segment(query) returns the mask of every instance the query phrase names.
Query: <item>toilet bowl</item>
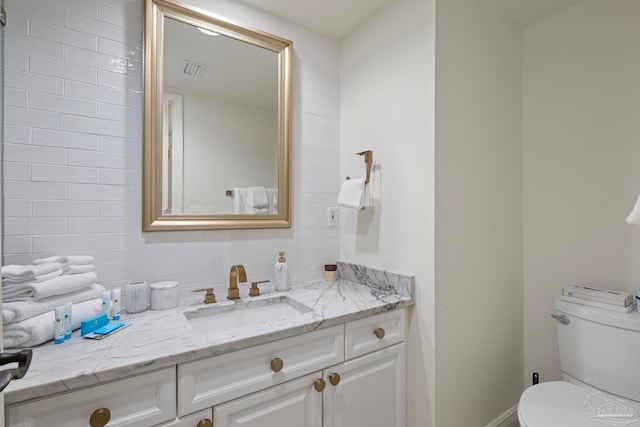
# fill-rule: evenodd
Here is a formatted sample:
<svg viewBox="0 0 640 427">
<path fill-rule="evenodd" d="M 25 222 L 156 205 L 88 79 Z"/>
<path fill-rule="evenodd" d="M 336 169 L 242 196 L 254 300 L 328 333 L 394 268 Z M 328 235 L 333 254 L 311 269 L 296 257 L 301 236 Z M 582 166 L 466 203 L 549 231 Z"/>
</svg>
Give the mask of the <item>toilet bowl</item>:
<svg viewBox="0 0 640 427">
<path fill-rule="evenodd" d="M 640 427 L 640 372 L 638 368 L 640 349 L 640 313 L 621 313 L 560 300 L 556 300 L 554 318 L 558 319 L 558 340 L 564 381 L 547 382 L 531 386 L 522 394 L 518 406 L 518 417 L 521 427 L 578 427 L 623 426 Z"/>
<path fill-rule="evenodd" d="M 522 395 L 518 407 L 518 419 L 521 427 L 572 427 L 623 426 L 640 426 L 640 419 L 634 404 L 605 394 L 599 391 L 592 390 L 563 381 L 542 383 L 528 388 Z"/>
</svg>

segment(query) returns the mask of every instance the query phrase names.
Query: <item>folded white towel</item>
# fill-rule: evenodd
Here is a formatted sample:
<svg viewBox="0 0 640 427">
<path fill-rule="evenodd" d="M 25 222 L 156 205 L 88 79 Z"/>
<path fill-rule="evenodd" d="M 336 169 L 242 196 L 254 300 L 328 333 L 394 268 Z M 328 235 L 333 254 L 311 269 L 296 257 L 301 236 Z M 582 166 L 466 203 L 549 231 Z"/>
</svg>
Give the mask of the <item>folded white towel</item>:
<svg viewBox="0 0 640 427">
<path fill-rule="evenodd" d="M 37 280 L 45 280 L 49 278 L 55 277 L 55 275 L 51 276 L 51 273 L 59 272 L 56 275 L 62 274 L 61 268 L 61 264 L 57 262 L 52 262 L 36 265 L 9 265 L 1 267 L 2 277 L 3 282 L 9 282 L 16 283 Z"/>
<path fill-rule="evenodd" d="M 364 179 L 360 178 L 358 179 L 353 179 L 345 180 L 342 185 L 338 197 L 338 205 L 350 208 L 363 209 L 364 207 L 365 186 Z"/>
<path fill-rule="evenodd" d="M 278 190 L 275 188 L 267 188 L 266 190 L 268 201 L 268 213 L 271 214 L 277 214 L 278 212 Z"/>
<path fill-rule="evenodd" d="M 9 284 L 3 287 L 3 299 L 5 302 L 47 298 L 55 295 L 61 295 L 79 290 L 87 287 L 97 282 L 97 276 L 93 271 L 88 273 L 69 275 L 63 275 L 41 282 L 32 282 Z"/>
<path fill-rule="evenodd" d="M 266 191 L 264 187 L 258 186 L 254 186 L 252 187 L 248 187 L 248 193 L 247 202 L 248 208 L 256 210 L 261 209 L 268 209 L 268 200 Z"/>
<path fill-rule="evenodd" d="M 89 272 L 93 271 L 94 267 L 96 267 L 92 264 L 78 265 L 72 264 L 74 265 L 69 265 L 64 268 L 63 271 L 64 274 L 80 274 Z"/>
<path fill-rule="evenodd" d="M 626 222 L 629 224 L 636 225 L 640 225 L 640 194 L 632 211 L 628 217 L 627 216 Z"/>
<path fill-rule="evenodd" d="M 55 319 L 53 310 L 37 316 L 15 323 L 4 325 L 3 330 L 3 342 L 4 348 L 18 348 L 31 347 L 53 339 L 54 337 L 54 325 Z M 72 305 L 72 329 L 75 330 L 79 328 L 82 321 L 101 314 L 102 310 L 102 300 L 97 298 Z"/>
<path fill-rule="evenodd" d="M 34 265 L 54 262 L 58 262 L 64 266 L 71 265 L 76 265 L 95 264 L 95 259 L 91 256 L 86 256 L 76 255 L 74 256 L 52 256 L 47 258 L 37 259 L 33 261 Z"/>
<path fill-rule="evenodd" d="M 8 323 L 19 322 L 52 310 L 57 306 L 63 305 L 68 302 L 79 303 L 84 301 L 101 297 L 101 292 L 106 289 L 98 284 L 94 284 L 86 288 L 73 292 L 62 295 L 54 296 L 38 300 L 32 300 L 4 302 L 2 306 L 2 315 L 3 323 Z"/>
</svg>

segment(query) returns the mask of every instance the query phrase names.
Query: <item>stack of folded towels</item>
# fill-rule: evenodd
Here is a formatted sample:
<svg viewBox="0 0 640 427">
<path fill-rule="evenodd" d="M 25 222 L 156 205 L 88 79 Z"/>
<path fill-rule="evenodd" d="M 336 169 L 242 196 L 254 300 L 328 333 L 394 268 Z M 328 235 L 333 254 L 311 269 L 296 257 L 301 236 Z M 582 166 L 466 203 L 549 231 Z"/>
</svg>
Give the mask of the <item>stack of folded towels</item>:
<svg viewBox="0 0 640 427">
<path fill-rule="evenodd" d="M 100 314 L 102 309 L 101 291 L 106 289 L 97 283 L 97 276 L 94 270 L 94 258 L 89 256 L 54 256 L 33 261 L 33 265 L 9 265 L 1 267 L 3 304 L 2 305 L 3 331 L 3 344 L 5 348 L 20 348 L 34 346 L 53 339 L 54 335 L 54 307 L 72 302 L 72 329 L 78 329 L 82 321 Z"/>
</svg>

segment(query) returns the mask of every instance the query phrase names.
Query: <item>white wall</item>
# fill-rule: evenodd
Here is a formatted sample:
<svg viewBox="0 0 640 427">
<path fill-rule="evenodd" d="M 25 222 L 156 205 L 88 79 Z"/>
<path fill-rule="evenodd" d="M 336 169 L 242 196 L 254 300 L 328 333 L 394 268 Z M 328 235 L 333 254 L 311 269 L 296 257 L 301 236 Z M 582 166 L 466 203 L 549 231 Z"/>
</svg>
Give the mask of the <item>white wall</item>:
<svg viewBox="0 0 640 427">
<path fill-rule="evenodd" d="M 532 371 L 540 372 L 542 381 L 560 379 L 560 371 L 555 321 L 550 318 L 554 299 L 560 295 L 563 286 L 579 284 L 629 291 L 640 285 L 640 228 L 627 225 L 625 221 L 640 190 L 640 62 L 640 2 L 633 0 L 605 1 L 599 0 L 584 1 L 524 30 L 524 211 L 525 381 L 529 384 Z"/>
<path fill-rule="evenodd" d="M 277 109 L 272 109 L 222 100 L 214 97 L 189 92 L 184 94 L 184 161 L 186 166 L 184 172 L 184 206 L 191 213 L 193 206 L 206 206 L 209 214 L 233 213 L 233 198 L 226 196 L 225 191 L 237 187 L 259 186 L 277 188 L 278 184 L 278 128 Z"/>
<path fill-rule="evenodd" d="M 523 331 L 522 314 L 522 32 L 494 14 L 478 0 L 448 0 L 437 3 L 436 38 L 436 153 L 435 160 L 436 252 L 436 418 L 438 427 L 485 426 L 514 407 L 522 390 Z"/>
<path fill-rule="evenodd" d="M 415 274 L 416 292 L 416 305 L 410 316 L 409 337 L 407 341 L 408 381 L 407 405 L 409 426 L 422 427 L 434 425 L 434 388 L 435 384 L 434 361 L 434 216 L 434 111 L 435 1 L 404 0 L 391 3 L 341 42 L 341 90 L 340 99 L 341 175 L 362 176 L 364 161 L 356 152 L 372 149 L 375 167 L 371 185 L 375 197 L 374 206 L 358 212 L 341 207 L 339 212 L 342 234 L 340 256 L 346 260 Z"/>
<path fill-rule="evenodd" d="M 294 41 L 293 139 L 294 143 L 294 224 L 293 229 L 141 233 L 142 99 L 142 66 L 141 61 L 143 0 L 8 0 L 5 5 L 10 17 L 6 33 L 5 232 L 5 263 L 27 263 L 35 258 L 52 254 L 81 253 L 96 256 L 98 279 L 109 286 L 119 286 L 130 280 L 178 280 L 183 288 L 212 283 L 227 283 L 230 265 L 244 263 L 250 280 L 271 277 L 278 250 L 286 250 L 293 282 L 322 277 L 322 265 L 337 258 L 339 250 L 339 230 L 326 227 L 326 206 L 335 203 L 338 187 L 339 129 L 339 74 L 337 42 L 230 0 L 189 0 L 192 4 Z"/>
</svg>

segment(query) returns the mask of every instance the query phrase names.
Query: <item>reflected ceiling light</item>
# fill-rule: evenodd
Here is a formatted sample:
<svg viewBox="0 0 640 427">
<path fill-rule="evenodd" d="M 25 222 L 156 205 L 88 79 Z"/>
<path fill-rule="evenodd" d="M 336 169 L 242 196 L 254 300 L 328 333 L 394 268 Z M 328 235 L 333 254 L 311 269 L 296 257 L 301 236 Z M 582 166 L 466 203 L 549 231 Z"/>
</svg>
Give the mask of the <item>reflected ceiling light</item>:
<svg viewBox="0 0 640 427">
<path fill-rule="evenodd" d="M 216 36 L 220 35 L 219 33 L 206 29 L 199 27 L 198 26 L 198 30 L 204 34 L 211 36 Z"/>
</svg>

